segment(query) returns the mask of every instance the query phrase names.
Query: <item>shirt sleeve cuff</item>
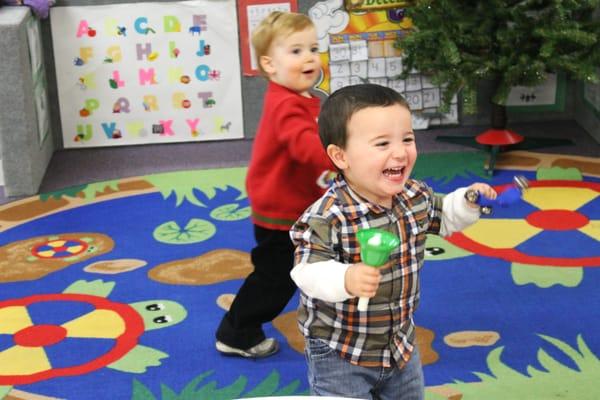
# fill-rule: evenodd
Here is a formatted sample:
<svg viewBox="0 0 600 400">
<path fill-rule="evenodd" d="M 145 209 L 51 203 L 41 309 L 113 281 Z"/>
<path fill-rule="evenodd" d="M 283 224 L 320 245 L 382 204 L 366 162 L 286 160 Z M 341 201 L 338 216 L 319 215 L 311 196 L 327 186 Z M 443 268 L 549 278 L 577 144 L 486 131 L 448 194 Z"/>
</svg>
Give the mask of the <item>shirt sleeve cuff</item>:
<svg viewBox="0 0 600 400">
<path fill-rule="evenodd" d="M 479 208 L 470 207 L 467 203 L 467 201 L 464 196 L 467 188 L 460 188 L 444 196 L 443 204 L 443 215 L 441 223 L 440 234 L 442 236 L 446 236 L 452 234 L 453 232 L 460 231 L 477 221 L 480 216 L 480 212 Z"/>
<path fill-rule="evenodd" d="M 292 279 L 296 284 L 307 296 L 329 302 L 341 302 L 353 297 L 355 297 L 346 292 L 345 287 L 345 275 L 346 271 L 350 265 L 341 263 L 333 260 L 311 263 L 302 263 L 295 266 L 290 273 Z"/>
</svg>

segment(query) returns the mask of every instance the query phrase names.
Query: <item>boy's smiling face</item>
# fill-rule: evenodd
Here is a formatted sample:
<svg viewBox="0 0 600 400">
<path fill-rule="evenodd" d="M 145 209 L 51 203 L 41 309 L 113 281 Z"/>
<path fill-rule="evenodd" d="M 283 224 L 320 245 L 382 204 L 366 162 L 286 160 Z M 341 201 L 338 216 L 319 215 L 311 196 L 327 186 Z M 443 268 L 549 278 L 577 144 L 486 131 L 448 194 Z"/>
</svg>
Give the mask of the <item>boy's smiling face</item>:
<svg viewBox="0 0 600 400">
<path fill-rule="evenodd" d="M 309 90 L 315 83 L 320 76 L 321 62 L 318 50 L 318 45 L 316 31 L 311 27 L 301 31 L 294 32 L 284 37 L 276 38 L 271 45 L 268 56 L 263 56 L 260 61 L 263 68 L 268 75 L 271 81 L 295 91 L 304 96 L 310 97 Z"/>
<path fill-rule="evenodd" d="M 334 163 L 342 172 L 346 180 L 352 189 L 367 200 L 385 207 L 391 207 L 393 196 L 402 191 L 405 184 L 416 162 L 417 152 L 410 111 L 401 105 L 396 104 L 386 107 L 368 107 L 355 112 L 347 123 L 347 138 L 345 150 L 335 145 L 329 145 L 327 151 Z"/>
</svg>

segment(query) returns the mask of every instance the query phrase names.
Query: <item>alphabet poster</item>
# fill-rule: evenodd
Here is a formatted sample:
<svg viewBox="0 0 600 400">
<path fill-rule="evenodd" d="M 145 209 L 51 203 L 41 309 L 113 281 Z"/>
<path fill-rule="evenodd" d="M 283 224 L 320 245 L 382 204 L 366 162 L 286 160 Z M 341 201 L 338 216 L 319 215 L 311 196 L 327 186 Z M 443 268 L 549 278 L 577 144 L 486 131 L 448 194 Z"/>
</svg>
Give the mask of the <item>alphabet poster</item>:
<svg viewBox="0 0 600 400">
<path fill-rule="evenodd" d="M 51 28 L 57 79 L 64 147 L 71 148 L 232 139 L 243 137 L 243 122 L 237 23 L 235 0 L 195 0 L 191 1 L 160 3 L 138 3 L 85 6 L 53 7 L 51 11 Z"/>
</svg>

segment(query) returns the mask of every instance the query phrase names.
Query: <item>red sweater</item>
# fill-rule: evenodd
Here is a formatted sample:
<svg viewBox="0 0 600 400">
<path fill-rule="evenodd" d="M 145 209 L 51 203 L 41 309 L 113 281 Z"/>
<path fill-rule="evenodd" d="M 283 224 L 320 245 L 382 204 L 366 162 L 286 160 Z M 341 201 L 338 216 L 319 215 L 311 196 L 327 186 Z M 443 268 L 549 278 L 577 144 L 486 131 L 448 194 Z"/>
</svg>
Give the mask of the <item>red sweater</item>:
<svg viewBox="0 0 600 400">
<path fill-rule="evenodd" d="M 320 108 L 320 99 L 316 97 L 308 98 L 270 81 L 264 99 L 263 111 L 254 142 L 246 182 L 246 186 L 252 210 L 252 219 L 255 224 L 268 229 L 288 230 L 305 209 L 320 197 L 325 191 L 316 183 L 324 171 L 334 169 L 321 143 L 318 133 L 317 120 Z"/>
</svg>

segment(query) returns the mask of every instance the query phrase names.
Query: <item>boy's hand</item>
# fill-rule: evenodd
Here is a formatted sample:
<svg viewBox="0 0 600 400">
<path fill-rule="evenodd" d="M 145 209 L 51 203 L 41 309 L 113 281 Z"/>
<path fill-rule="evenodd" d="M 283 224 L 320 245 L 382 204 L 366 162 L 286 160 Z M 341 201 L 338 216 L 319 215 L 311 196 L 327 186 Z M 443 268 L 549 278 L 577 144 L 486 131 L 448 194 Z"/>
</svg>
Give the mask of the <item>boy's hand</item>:
<svg viewBox="0 0 600 400">
<path fill-rule="evenodd" d="M 355 263 L 346 270 L 344 283 L 346 291 L 350 294 L 357 297 L 365 297 L 370 298 L 374 296 L 378 288 L 381 277 L 381 275 L 378 268 L 367 265 L 363 263 Z"/>
<path fill-rule="evenodd" d="M 489 199 L 493 200 L 497 198 L 497 193 L 490 185 L 483 183 L 477 183 L 473 184 L 466 189 L 469 190 L 473 190 L 478 192 L 482 195 Z M 468 205 L 473 208 L 479 208 L 478 204 L 467 202 Z"/>
</svg>

